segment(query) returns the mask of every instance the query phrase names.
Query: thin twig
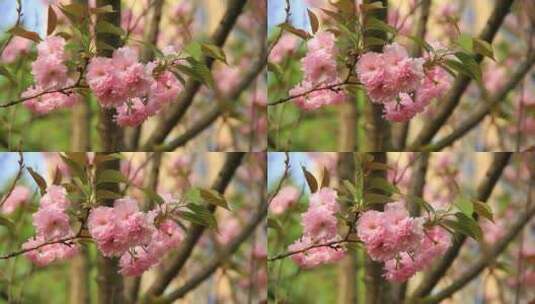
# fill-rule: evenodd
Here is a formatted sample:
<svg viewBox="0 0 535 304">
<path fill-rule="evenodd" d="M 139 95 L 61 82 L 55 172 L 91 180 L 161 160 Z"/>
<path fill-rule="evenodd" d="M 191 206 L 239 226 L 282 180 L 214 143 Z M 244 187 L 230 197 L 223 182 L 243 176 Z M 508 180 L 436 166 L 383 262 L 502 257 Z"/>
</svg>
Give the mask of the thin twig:
<svg viewBox="0 0 535 304">
<path fill-rule="evenodd" d="M 25 167 L 24 162 L 24 157 L 22 152 L 19 152 L 18 170 L 14 180 L 13 181 L 5 194 L 0 202 L 0 208 L 4 205 L 7 200 L 14 190 L 19 180 L 22 176 L 22 173 Z"/>
</svg>

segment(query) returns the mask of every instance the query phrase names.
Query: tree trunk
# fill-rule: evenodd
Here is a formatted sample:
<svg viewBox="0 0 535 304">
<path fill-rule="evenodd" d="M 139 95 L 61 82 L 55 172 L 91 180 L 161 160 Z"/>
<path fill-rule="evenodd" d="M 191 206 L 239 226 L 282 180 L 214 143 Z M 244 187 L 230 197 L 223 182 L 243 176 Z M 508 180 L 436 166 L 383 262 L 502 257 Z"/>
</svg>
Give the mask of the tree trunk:
<svg viewBox="0 0 535 304">
<path fill-rule="evenodd" d="M 99 129 L 101 140 L 102 150 L 105 152 L 117 152 L 123 150 L 123 129 L 117 125 L 114 119 L 117 111 L 113 108 L 100 108 L 100 118 Z M 121 7 L 120 0 L 97 0 L 97 6 L 99 7 L 111 4 L 115 12 L 107 14 L 99 14 L 97 19 L 109 22 L 114 25 L 120 27 L 121 15 Z M 115 48 L 121 47 L 122 43 L 120 37 L 114 34 L 104 33 L 97 33 L 96 36 L 97 41 L 101 41 Z M 108 49 L 100 48 L 97 43 L 97 54 L 100 56 L 111 57 L 113 51 Z"/>
<path fill-rule="evenodd" d="M 107 258 L 98 253 L 97 260 L 97 266 L 98 304 L 107 304 L 124 303 L 123 286 L 123 277 L 118 273 L 119 269 L 118 264 L 118 258 Z M 116 159 L 103 163 L 99 170 L 120 170 L 120 160 Z M 119 193 L 119 183 L 108 183 L 102 185 L 101 188 L 115 193 Z M 113 206 L 114 200 L 112 199 L 103 200 L 103 206 Z"/>
<path fill-rule="evenodd" d="M 366 149 L 371 152 L 389 151 L 391 147 L 391 130 L 390 123 L 383 118 L 383 106 L 380 104 L 372 103 L 368 103 L 368 109 L 366 117 L 369 119 L 368 125 L 370 129 L 367 133 L 369 136 L 367 140 L 369 146 Z M 384 40 L 386 39 L 386 34 L 384 31 L 376 30 L 369 30 L 365 32 L 366 36 L 377 38 Z M 387 10 L 372 10 L 369 15 L 386 22 Z M 381 52 L 383 47 L 380 45 L 372 46 L 367 47 L 370 51 Z M 365 5 L 366 4 L 377 2 L 376 0 L 364 0 Z M 382 0 L 383 6 L 388 7 L 388 0 Z M 365 15 L 363 19 L 367 19 Z"/>
<path fill-rule="evenodd" d="M 366 269 L 365 280 L 367 289 L 366 290 L 366 299 L 365 303 L 370 304 L 394 303 L 394 300 L 392 296 L 392 285 L 386 281 L 383 276 L 383 264 L 372 260 L 366 255 L 365 265 Z M 374 161 L 377 162 L 387 164 L 387 156 L 386 152 L 378 152 L 370 154 L 374 157 Z M 372 176 L 386 178 L 386 171 L 382 170 L 373 170 L 370 175 Z M 382 210 L 384 209 L 384 205 L 379 204 L 375 204 L 373 209 Z"/>
<path fill-rule="evenodd" d="M 338 292 L 337 303 L 344 304 L 356 303 L 357 299 L 357 259 L 355 251 L 350 251 L 347 255 L 338 265 Z M 343 180 L 348 180 L 354 182 L 355 170 L 354 153 L 338 153 L 338 160 L 337 169 L 340 185 Z"/>
</svg>

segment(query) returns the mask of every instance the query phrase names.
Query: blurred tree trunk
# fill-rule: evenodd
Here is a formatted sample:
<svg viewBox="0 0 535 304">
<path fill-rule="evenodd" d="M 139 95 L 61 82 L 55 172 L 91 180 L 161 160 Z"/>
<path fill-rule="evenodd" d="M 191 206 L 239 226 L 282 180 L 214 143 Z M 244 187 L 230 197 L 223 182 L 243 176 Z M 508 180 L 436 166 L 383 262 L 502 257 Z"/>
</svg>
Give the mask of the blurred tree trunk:
<svg viewBox="0 0 535 304">
<path fill-rule="evenodd" d="M 383 107 L 381 104 L 373 103 L 368 103 L 366 118 L 370 120 L 366 124 L 371 129 L 367 132 L 368 136 L 367 141 L 369 146 L 365 150 L 372 152 L 389 151 L 391 147 L 391 127 L 389 122 L 383 118 Z M 366 36 L 378 38 L 384 40 L 386 39 L 386 34 L 384 31 L 376 30 L 369 30 L 365 32 Z M 386 22 L 387 10 L 383 9 L 384 10 L 372 10 L 369 15 Z M 382 48 L 381 44 L 376 46 L 370 46 L 366 48 L 375 52 L 382 52 Z M 377 0 L 364 0 L 363 3 L 367 4 L 377 2 Z M 381 0 L 384 7 L 388 6 L 388 0 Z M 365 15 L 363 19 L 367 19 Z"/>
<path fill-rule="evenodd" d="M 123 150 L 123 129 L 117 125 L 114 119 L 117 111 L 113 108 L 105 108 L 101 107 L 100 112 L 99 130 L 100 134 L 102 149 L 105 152 L 115 152 Z M 99 14 L 97 20 L 103 20 L 119 27 L 121 26 L 121 0 L 97 0 L 97 6 L 99 7 L 111 4 L 115 12 L 107 14 Z M 115 34 L 103 33 L 97 33 L 96 36 L 97 41 L 103 42 L 115 48 L 121 47 L 122 43 L 121 38 Z M 108 49 L 102 48 L 101 49 L 97 43 L 97 54 L 100 56 L 111 57 L 113 51 Z"/>
<path fill-rule="evenodd" d="M 97 260 L 97 264 L 98 272 L 97 276 L 98 290 L 98 303 L 105 304 L 124 303 L 123 282 L 122 276 L 118 272 L 118 258 L 108 258 L 98 255 Z M 102 149 L 107 152 L 119 151 L 122 149 L 123 131 L 113 120 L 116 113 L 115 109 L 100 108 L 100 123 L 99 127 Z M 114 13 L 98 15 L 97 21 L 104 20 L 120 27 L 121 15 L 121 0 L 97 0 L 97 6 L 113 5 Z M 104 33 L 97 33 L 96 37 L 97 41 L 101 41 L 115 48 L 120 47 L 122 43 L 120 37 L 116 35 Z M 120 170 L 120 160 L 108 161 L 103 165 L 103 169 L 107 169 Z M 97 43 L 97 54 L 100 56 L 111 57 L 113 51 L 99 48 Z M 109 191 L 118 192 L 120 186 L 117 183 L 108 185 Z M 104 203 L 110 206 L 113 204 L 113 200 L 109 200 Z"/>
<path fill-rule="evenodd" d="M 89 283 L 89 265 L 87 247 L 83 244 L 80 248 L 80 254 L 71 259 L 70 265 L 69 294 L 69 303 L 74 304 L 90 304 Z M 91 115 L 88 100 L 85 99 L 73 108 L 71 124 L 72 128 L 71 139 L 71 152 L 85 152 L 90 150 L 90 117 Z M 73 2 L 84 4 L 87 4 L 87 0 L 74 0 Z"/>
<path fill-rule="evenodd" d="M 355 251 L 350 251 L 344 259 L 338 263 L 338 292 L 337 303 L 342 304 L 357 303 L 357 257 Z M 338 158 L 337 169 L 339 184 L 344 180 L 354 182 L 355 170 L 354 153 L 338 153 Z"/>
<path fill-rule="evenodd" d="M 87 98 L 83 100 L 83 101 L 75 106 L 72 111 L 72 117 L 71 150 L 73 152 L 85 152 L 91 150 L 90 135 L 90 127 L 91 113 Z"/>
<path fill-rule="evenodd" d="M 365 277 L 366 289 L 366 299 L 365 303 L 369 304 L 373 304 L 396 303 L 392 295 L 392 285 L 383 278 L 383 264 L 372 260 L 366 255 L 365 267 L 366 269 Z M 374 157 L 374 161 L 377 162 L 387 164 L 387 156 L 386 152 L 377 152 L 375 153 L 369 153 Z M 386 178 L 386 171 L 382 170 L 375 170 L 370 173 L 370 177 L 379 177 Z M 374 209 L 379 210 L 384 210 L 384 205 L 380 204 L 374 204 Z"/>
<path fill-rule="evenodd" d="M 119 273 L 118 258 L 107 258 L 98 253 L 97 260 L 97 266 L 98 304 L 108 304 L 125 303 L 124 297 L 123 278 Z M 104 162 L 101 167 L 98 168 L 101 170 L 120 170 L 120 160 L 116 159 L 115 160 Z M 102 189 L 116 193 L 119 193 L 119 183 L 107 183 L 102 185 Z M 112 199 L 108 199 L 103 202 L 103 206 L 113 206 L 114 200 Z"/>
</svg>

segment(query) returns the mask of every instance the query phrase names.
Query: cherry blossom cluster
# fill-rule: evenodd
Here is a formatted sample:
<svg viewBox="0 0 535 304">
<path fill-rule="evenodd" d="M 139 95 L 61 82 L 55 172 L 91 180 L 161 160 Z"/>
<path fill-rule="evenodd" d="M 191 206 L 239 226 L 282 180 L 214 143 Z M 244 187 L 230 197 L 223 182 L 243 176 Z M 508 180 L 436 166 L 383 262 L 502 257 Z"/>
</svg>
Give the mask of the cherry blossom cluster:
<svg viewBox="0 0 535 304">
<path fill-rule="evenodd" d="M 32 262 L 39 266 L 44 266 L 53 262 L 67 259 L 75 255 L 79 252 L 78 246 L 71 242 L 60 242 L 60 240 L 65 240 L 75 235 L 70 225 L 69 217 L 66 211 L 71 203 L 67 196 L 67 192 L 63 187 L 55 185 L 51 185 L 46 189 L 46 193 L 40 200 L 40 205 L 38 211 L 32 215 L 33 223 L 36 230 L 36 235 L 23 244 L 21 248 L 29 250 L 25 254 Z M 38 249 L 31 250 L 33 247 Z"/>
<path fill-rule="evenodd" d="M 451 243 L 450 234 L 439 226 L 424 227 L 425 217 L 410 217 L 402 201 L 385 205 L 384 211 L 369 210 L 363 213 L 357 221 L 357 235 L 364 244 L 367 252 L 371 259 L 385 263 L 385 277 L 389 280 L 399 282 L 407 281 L 411 276 L 429 266 L 435 257 L 442 255 L 447 249 Z"/>
<path fill-rule="evenodd" d="M 122 126 L 137 126 L 149 117 L 158 113 L 164 105 L 174 100 L 183 89 L 182 85 L 173 73 L 163 68 L 157 60 L 145 65 L 139 62 L 138 54 L 135 49 L 128 47 L 118 48 L 113 53 L 112 58 L 100 57 L 93 57 L 88 66 L 86 76 L 88 85 L 103 107 L 115 107 L 118 113 L 116 119 L 118 124 Z"/>
<path fill-rule="evenodd" d="M 451 79 L 448 73 L 438 66 L 424 68 L 425 58 L 409 58 L 407 50 L 396 42 L 385 46 L 383 53 L 367 52 L 360 57 L 356 67 L 359 80 L 364 86 L 372 102 L 384 104 L 384 117 L 389 120 L 399 122 L 406 121 L 412 118 L 417 114 L 423 112 L 432 100 L 443 95 L 451 85 Z"/>
<path fill-rule="evenodd" d="M 169 209 L 166 203 L 148 212 L 140 211 L 137 200 L 127 197 L 115 200 L 113 207 L 98 207 L 90 209 L 87 219 L 87 228 L 91 238 L 96 244 L 98 249 L 103 256 L 110 257 L 119 257 L 120 273 L 127 276 L 138 276 L 151 267 L 159 263 L 162 257 L 172 249 L 177 247 L 183 239 L 182 229 L 174 221 L 162 216 Z M 46 194 L 40 199 L 40 206 L 37 212 L 33 214 L 33 224 L 36 229 L 36 235 L 23 244 L 23 249 L 28 250 L 25 254 L 32 262 L 39 266 L 44 266 L 50 263 L 67 259 L 79 253 L 79 248 L 75 241 L 80 235 L 73 232 L 67 210 L 71 205 L 64 187 L 52 185 L 46 189 Z"/>
<path fill-rule="evenodd" d="M 75 84 L 77 81 L 69 76 L 69 70 L 66 63 L 69 58 L 65 50 L 65 41 L 62 37 L 50 36 L 37 45 L 38 57 L 32 64 L 32 74 L 35 79 L 35 84 L 22 93 L 22 98 L 31 98 L 24 102 L 24 105 L 34 112 L 40 114 L 45 114 L 57 109 L 72 106 L 80 101 L 81 97 L 71 89 L 65 90 L 61 90 Z M 42 94 L 49 91 L 50 93 Z"/>
<path fill-rule="evenodd" d="M 158 209 L 148 212 L 139 211 L 138 201 L 128 197 L 116 200 L 113 207 L 99 207 L 92 209 L 88 219 L 88 229 L 102 255 L 110 257 L 115 256 L 120 257 L 120 273 L 130 276 L 138 276 L 160 261 L 161 257 L 171 249 L 176 247 L 182 239 L 182 233 L 178 225 L 169 219 L 155 226 L 155 220 L 159 213 Z"/>
<path fill-rule="evenodd" d="M 175 75 L 167 69 L 166 64 L 162 61 L 155 61 L 144 64 L 139 61 L 137 50 L 130 47 L 119 48 L 113 52 L 112 58 L 100 57 L 93 57 L 89 61 L 85 75 L 81 75 L 79 80 L 72 78 L 67 64 L 70 59 L 65 49 L 66 42 L 62 37 L 50 36 L 37 45 L 38 55 L 36 61 L 32 63 L 32 71 L 36 84 L 28 89 L 22 94 L 22 98 L 30 98 L 23 103 L 30 109 L 37 114 L 44 114 L 57 109 L 72 106 L 81 100 L 81 96 L 73 91 L 83 76 L 92 92 L 96 96 L 103 107 L 115 107 L 117 112 L 116 121 L 121 126 L 137 126 L 148 118 L 157 114 L 163 106 L 176 99 L 183 87 Z"/>
<path fill-rule="evenodd" d="M 337 225 L 338 221 L 336 215 L 340 208 L 336 200 L 337 192 L 330 188 L 323 188 L 310 196 L 309 209 L 302 215 L 303 235 L 287 248 L 292 252 L 303 251 L 291 256 L 294 262 L 304 268 L 311 268 L 322 264 L 336 262 L 345 256 L 345 248 L 334 246 L 321 246 L 313 247 L 316 245 L 334 242 L 341 240 L 341 238 L 337 233 Z"/>
<path fill-rule="evenodd" d="M 341 90 L 334 88 L 327 88 L 333 86 L 341 82 L 337 72 L 336 50 L 334 34 L 325 31 L 319 33 L 312 39 L 307 42 L 308 51 L 305 57 L 301 60 L 304 77 L 302 82 L 290 90 L 290 96 L 300 96 L 295 99 L 296 105 L 305 110 L 312 110 L 317 109 L 323 106 L 343 102 L 346 97 L 345 93 Z"/>
</svg>

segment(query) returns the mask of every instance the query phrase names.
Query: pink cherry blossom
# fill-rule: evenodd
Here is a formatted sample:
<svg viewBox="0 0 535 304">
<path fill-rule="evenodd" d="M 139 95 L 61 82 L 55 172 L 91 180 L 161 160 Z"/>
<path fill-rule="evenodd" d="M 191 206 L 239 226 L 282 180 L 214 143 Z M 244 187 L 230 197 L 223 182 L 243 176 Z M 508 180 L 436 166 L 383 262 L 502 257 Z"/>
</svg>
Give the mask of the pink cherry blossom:
<svg viewBox="0 0 535 304">
<path fill-rule="evenodd" d="M 297 106 L 305 110 L 314 110 L 326 105 L 337 104 L 343 102 L 346 98 L 346 93 L 342 90 L 336 90 L 324 89 L 320 90 L 311 83 L 304 80 L 301 84 L 291 89 L 288 93 L 292 96 L 300 96 L 294 99 Z M 323 87 L 322 84 L 318 86 Z"/>
<path fill-rule="evenodd" d="M 334 263 L 342 259 L 345 255 L 346 251 L 343 247 L 335 248 L 327 246 L 316 247 L 309 249 L 308 248 L 314 244 L 310 238 L 303 236 L 288 247 L 288 250 L 292 252 L 306 250 L 296 254 L 291 255 L 292 260 L 298 265 L 303 268 L 312 268 L 322 264 Z"/>
<path fill-rule="evenodd" d="M 49 240 L 60 239 L 66 236 L 71 233 L 71 230 L 69 222 L 69 218 L 67 214 L 61 210 L 51 207 L 46 208 L 40 208 L 37 212 L 32 215 L 33 223 L 36 228 L 38 235 L 42 236 L 45 240 Z"/>
<path fill-rule="evenodd" d="M 281 63 L 283 59 L 289 56 L 296 50 L 298 43 L 298 39 L 295 35 L 284 33 L 281 37 L 277 43 L 273 48 L 269 55 L 269 61 L 275 63 Z"/>
<path fill-rule="evenodd" d="M 10 214 L 14 212 L 18 208 L 27 202 L 30 197 L 30 191 L 26 186 L 16 185 L 13 189 L 7 198 L 3 198 L 5 200 L 1 210 L 2 214 Z"/>
<path fill-rule="evenodd" d="M 330 213 L 334 214 L 340 210 L 340 206 L 336 200 L 337 194 L 336 190 L 327 187 L 323 187 L 318 191 L 314 193 L 310 196 L 310 206 L 315 207 L 324 206 Z"/>
<path fill-rule="evenodd" d="M 128 101 L 120 105 L 116 108 L 117 112 L 117 116 L 115 118 L 119 126 L 127 127 L 125 126 L 134 127 L 138 126 L 141 124 L 150 116 L 146 106 L 140 98 L 133 98 Z"/>
<path fill-rule="evenodd" d="M 45 90 L 37 87 L 30 87 L 20 95 L 24 98 L 30 98 L 23 103 L 28 109 L 37 114 L 45 114 L 57 109 L 69 107 L 73 106 L 81 101 L 81 96 L 73 91 L 63 93 L 59 92 L 50 93 L 42 94 Z M 41 95 L 32 99 L 31 97 Z"/>
<path fill-rule="evenodd" d="M 321 49 L 311 52 L 309 51 L 305 57 L 301 61 L 306 81 L 307 80 L 316 83 L 325 83 L 332 82 L 337 76 L 336 61 L 332 54 L 323 49 Z"/>
<path fill-rule="evenodd" d="M 51 90 L 63 88 L 65 87 L 68 79 L 68 68 L 59 58 L 51 56 L 46 57 L 38 57 L 37 60 L 32 63 L 32 74 L 35 78 L 38 86 L 47 90 Z"/>
<path fill-rule="evenodd" d="M 314 37 L 307 42 L 308 52 L 314 52 L 322 50 L 330 54 L 335 54 L 335 38 L 334 34 L 328 31 L 322 31 L 317 33 Z"/>
<path fill-rule="evenodd" d="M 311 206 L 302 216 L 303 231 L 304 235 L 311 236 L 309 237 L 315 241 L 331 239 L 335 237 L 337 230 L 337 219 L 334 214 L 330 212 L 326 206 Z"/>
<path fill-rule="evenodd" d="M 299 190 L 292 186 L 286 186 L 282 188 L 272 200 L 270 204 L 269 209 L 273 214 L 279 215 L 283 213 L 294 204 L 296 203 L 298 199 L 300 194 Z"/>
<path fill-rule="evenodd" d="M 78 246 L 74 244 L 70 244 L 56 243 L 48 245 L 42 246 L 45 242 L 45 239 L 41 236 L 37 236 L 26 241 L 22 246 L 23 250 L 37 248 L 37 249 L 27 251 L 24 255 L 31 261 L 36 265 L 40 267 L 45 266 L 53 262 L 60 261 L 70 258 L 78 254 L 79 250 Z"/>
<path fill-rule="evenodd" d="M 55 208 L 60 210 L 64 210 L 69 207 L 71 203 L 67 196 L 67 192 L 65 188 L 61 186 L 57 185 L 50 185 L 46 188 L 46 192 L 43 196 L 40 201 L 40 208 Z"/>
</svg>

